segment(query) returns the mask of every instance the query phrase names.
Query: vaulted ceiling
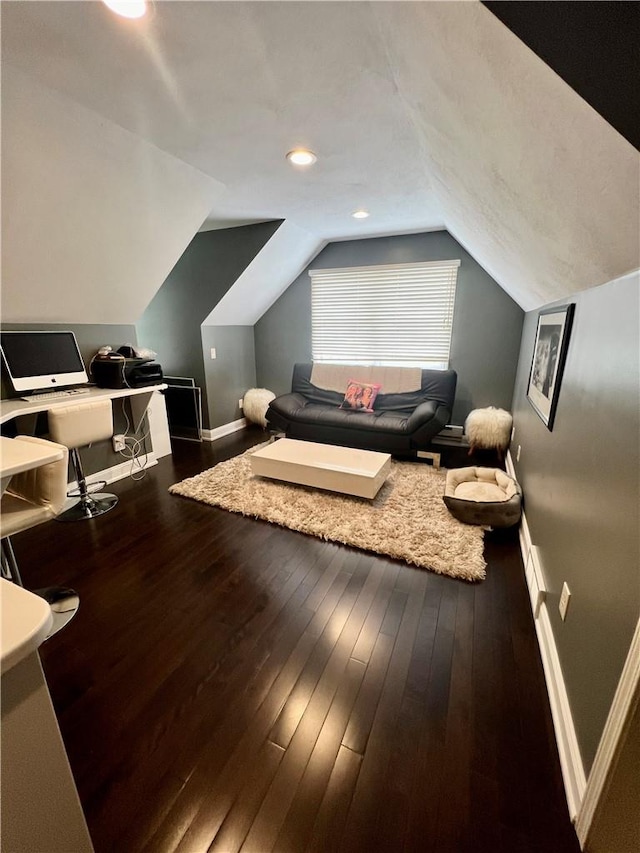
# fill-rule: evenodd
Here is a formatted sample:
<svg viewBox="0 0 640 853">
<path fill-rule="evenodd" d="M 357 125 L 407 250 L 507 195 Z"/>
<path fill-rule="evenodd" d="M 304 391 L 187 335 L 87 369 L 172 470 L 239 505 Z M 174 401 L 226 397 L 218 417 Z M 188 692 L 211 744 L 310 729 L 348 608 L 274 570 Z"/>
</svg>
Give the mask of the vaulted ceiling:
<svg viewBox="0 0 640 853">
<path fill-rule="evenodd" d="M 118 18 L 99 2 L 2 2 L 3 128 L 3 316 L 11 321 L 136 322 L 197 229 L 276 219 L 286 220 L 268 245 L 269 256 L 251 270 L 220 309 L 221 323 L 252 323 L 288 285 L 326 240 L 447 228 L 525 310 L 605 282 L 638 267 L 638 155 L 634 147 L 479 2 L 156 2 L 150 16 L 137 22 Z M 285 160 L 286 151 L 303 144 L 317 153 L 318 163 L 307 171 L 293 169 Z M 357 221 L 349 216 L 359 206 L 371 210 L 370 219 Z"/>
</svg>

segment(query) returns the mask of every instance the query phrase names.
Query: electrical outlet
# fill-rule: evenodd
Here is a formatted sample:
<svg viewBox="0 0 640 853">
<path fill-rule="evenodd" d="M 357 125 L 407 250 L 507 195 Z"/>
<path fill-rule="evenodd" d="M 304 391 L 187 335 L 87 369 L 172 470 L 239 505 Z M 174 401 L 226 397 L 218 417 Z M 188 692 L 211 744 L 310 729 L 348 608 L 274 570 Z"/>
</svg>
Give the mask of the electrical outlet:
<svg viewBox="0 0 640 853">
<path fill-rule="evenodd" d="M 516 462 L 518 462 L 520 461 L 521 451 L 521 445 L 518 445 L 517 450 L 516 458 Z"/>
<path fill-rule="evenodd" d="M 113 435 L 113 446 L 114 452 L 119 452 L 124 451 L 126 447 L 125 436 L 122 434 Z"/>
<path fill-rule="evenodd" d="M 566 617 L 571 597 L 571 594 L 568 585 L 564 581 L 559 602 L 559 609 L 560 615 L 563 621 L 567 618 Z"/>
<path fill-rule="evenodd" d="M 243 410 L 243 398 L 240 398 L 238 401 L 238 405 L 239 409 Z"/>
<path fill-rule="evenodd" d="M 217 358 L 216 348 L 213 348 L 213 346 L 210 350 L 210 356 L 212 360 Z"/>
</svg>

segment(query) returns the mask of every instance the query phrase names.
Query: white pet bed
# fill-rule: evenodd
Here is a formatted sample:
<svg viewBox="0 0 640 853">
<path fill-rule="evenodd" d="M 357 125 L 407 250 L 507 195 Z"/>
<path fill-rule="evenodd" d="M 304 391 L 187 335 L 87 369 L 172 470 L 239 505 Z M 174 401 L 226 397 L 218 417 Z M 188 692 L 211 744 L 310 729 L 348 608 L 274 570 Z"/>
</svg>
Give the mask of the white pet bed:
<svg viewBox="0 0 640 853">
<path fill-rule="evenodd" d="M 467 467 L 448 471 L 446 481 L 444 501 L 450 512 L 459 520 L 465 523 L 498 527 L 507 527 L 517 524 L 520 518 L 522 493 L 518 482 L 500 469 L 479 467 Z"/>
</svg>

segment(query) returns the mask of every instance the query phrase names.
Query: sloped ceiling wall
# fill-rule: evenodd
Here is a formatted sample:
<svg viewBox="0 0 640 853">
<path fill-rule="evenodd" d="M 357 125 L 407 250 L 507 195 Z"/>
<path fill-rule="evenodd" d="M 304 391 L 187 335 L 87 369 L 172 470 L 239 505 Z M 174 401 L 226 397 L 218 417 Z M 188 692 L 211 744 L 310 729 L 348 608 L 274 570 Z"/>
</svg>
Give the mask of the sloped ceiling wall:
<svg viewBox="0 0 640 853">
<path fill-rule="evenodd" d="M 640 152 L 640 104 L 636 97 L 637 82 L 640 78 L 640 4 L 632 2 L 592 2 L 585 0 L 562 2 L 555 0 L 522 0 L 507 2 L 503 0 L 481 0 L 485 6 L 530 48 Z"/>
<path fill-rule="evenodd" d="M 290 222 L 284 222 L 213 309 L 204 321 L 202 325 L 254 325 L 323 246 L 324 242 Z M 283 259 L 286 259 L 287 271 L 284 280 L 278 271 Z"/>
<path fill-rule="evenodd" d="M 225 385 L 225 367 L 237 375 L 237 365 L 231 364 L 230 353 L 242 352 L 241 341 L 246 341 L 246 332 L 225 337 L 225 345 L 213 343 L 208 346 L 221 346 L 220 359 L 212 366 L 208 350 L 203 360 L 203 336 L 201 325 L 214 307 L 242 276 L 244 271 L 277 235 L 282 226 L 280 220 L 196 234 L 136 325 L 138 343 L 156 350 L 166 375 L 193 377 L 203 392 L 203 414 L 205 427 L 227 423 L 239 416 L 236 412 L 236 402 L 249 385 L 230 395 Z M 245 301 L 250 304 L 260 298 L 259 292 L 245 294 Z M 208 392 L 218 392 L 213 399 L 208 399 Z M 255 382 L 255 368 L 249 380 Z M 247 328 L 252 341 L 252 328 Z"/>
<path fill-rule="evenodd" d="M 223 185 L 123 128 L 63 96 L 41 86 L 21 72 L 4 63 L 2 72 L 3 130 L 2 167 L 3 212 L 2 221 L 2 313 L 4 322 L 132 323 L 141 315 L 223 190 Z"/>
<path fill-rule="evenodd" d="M 633 147 L 487 10 L 476 3 L 414 3 L 412 16 L 399 15 L 392 4 L 372 4 L 385 38 L 398 89 L 423 141 L 423 158 L 449 230 L 525 310 L 609 281 L 638 267 L 639 206 L 638 201 L 639 157 Z M 427 71 L 412 60 L 419 49 L 429 58 Z"/>
</svg>

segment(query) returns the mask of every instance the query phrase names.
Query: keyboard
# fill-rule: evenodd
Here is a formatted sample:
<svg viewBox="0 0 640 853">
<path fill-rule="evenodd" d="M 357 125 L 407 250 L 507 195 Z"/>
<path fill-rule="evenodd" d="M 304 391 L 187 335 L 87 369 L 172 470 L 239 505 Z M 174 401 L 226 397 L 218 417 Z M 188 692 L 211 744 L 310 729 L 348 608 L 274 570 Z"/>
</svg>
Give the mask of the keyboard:
<svg viewBox="0 0 640 853">
<path fill-rule="evenodd" d="M 49 400 L 67 399 L 74 396 L 79 395 L 89 394 L 91 389 L 82 387 L 83 388 L 73 388 L 62 390 L 34 394 L 21 397 L 21 399 L 30 402 L 35 402 Z"/>
</svg>

